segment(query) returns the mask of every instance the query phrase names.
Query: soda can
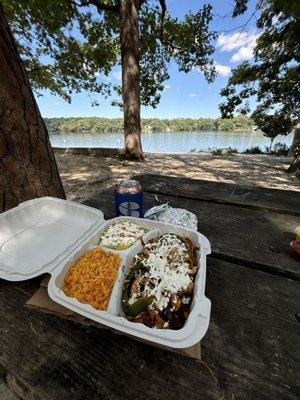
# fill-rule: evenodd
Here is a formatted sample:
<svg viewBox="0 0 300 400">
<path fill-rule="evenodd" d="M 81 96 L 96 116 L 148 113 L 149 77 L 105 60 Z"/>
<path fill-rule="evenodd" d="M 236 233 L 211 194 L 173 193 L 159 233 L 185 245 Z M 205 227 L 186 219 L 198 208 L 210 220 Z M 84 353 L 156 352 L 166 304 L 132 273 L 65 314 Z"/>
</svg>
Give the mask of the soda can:
<svg viewBox="0 0 300 400">
<path fill-rule="evenodd" d="M 143 218 L 144 214 L 143 199 L 143 192 L 141 186 L 137 180 L 125 180 L 115 186 L 114 192 L 115 200 L 115 206 L 116 216 L 129 216 Z"/>
</svg>

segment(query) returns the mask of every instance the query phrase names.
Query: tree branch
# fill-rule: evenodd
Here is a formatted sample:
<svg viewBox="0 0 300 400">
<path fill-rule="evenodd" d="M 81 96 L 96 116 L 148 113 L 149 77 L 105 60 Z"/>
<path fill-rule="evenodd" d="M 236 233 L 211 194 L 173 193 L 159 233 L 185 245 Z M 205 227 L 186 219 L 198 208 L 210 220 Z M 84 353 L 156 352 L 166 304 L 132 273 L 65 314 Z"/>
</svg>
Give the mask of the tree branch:
<svg viewBox="0 0 300 400">
<path fill-rule="evenodd" d="M 175 45 L 169 41 L 164 39 L 164 20 L 167 9 L 165 0 L 159 0 L 159 1 L 161 8 L 161 20 L 160 27 L 159 38 L 160 42 L 164 45 L 170 46 L 173 50 L 181 50 L 183 49 Z"/>
<path fill-rule="evenodd" d="M 118 2 L 114 4 L 108 4 L 104 3 L 100 0 L 84 0 L 79 3 L 74 0 L 71 0 L 71 2 L 75 5 L 79 7 L 82 7 L 90 5 L 95 5 L 99 12 L 100 11 L 110 11 L 116 13 L 120 12 L 119 11 L 119 6 Z"/>
<path fill-rule="evenodd" d="M 242 28 L 242 29 L 237 39 L 238 40 L 240 36 L 246 28 L 248 24 L 252 18 L 253 17 L 257 18 L 256 17 L 256 15 L 255 15 L 257 11 L 256 9 L 250 16 Z"/>
<path fill-rule="evenodd" d="M 238 29 L 242 28 L 241 34 L 244 30 L 245 30 L 248 24 L 253 17 L 257 20 L 256 15 L 257 10 L 255 10 L 250 16 L 246 22 L 246 23 L 243 24 L 229 30 L 223 30 L 222 33 L 226 32 L 226 33 L 234 31 Z M 228 14 L 224 16 L 225 18 Z M 221 18 L 223 18 L 222 16 Z M 238 38 L 239 40 L 239 37 Z"/>
<path fill-rule="evenodd" d="M 139 9 L 142 7 L 143 3 L 147 2 L 145 1 L 147 0 L 140 0 L 139 5 Z"/>
<path fill-rule="evenodd" d="M 159 1 L 161 8 L 161 16 L 160 33 L 160 38 L 162 43 L 164 43 L 163 32 L 164 34 L 164 21 L 166 10 L 167 10 L 165 0 L 159 0 Z"/>
</svg>

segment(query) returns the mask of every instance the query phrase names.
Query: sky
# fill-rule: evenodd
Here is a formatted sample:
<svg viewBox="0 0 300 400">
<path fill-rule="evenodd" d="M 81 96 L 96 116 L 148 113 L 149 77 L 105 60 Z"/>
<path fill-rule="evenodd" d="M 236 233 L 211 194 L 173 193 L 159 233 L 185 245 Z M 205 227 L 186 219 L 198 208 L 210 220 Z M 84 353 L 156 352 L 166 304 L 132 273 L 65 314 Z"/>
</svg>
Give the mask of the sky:
<svg viewBox="0 0 300 400">
<path fill-rule="evenodd" d="M 236 67 L 240 62 L 252 59 L 255 42 L 258 33 L 255 24 L 255 17 L 249 18 L 254 10 L 256 1 L 250 0 L 247 13 L 234 19 L 229 15 L 233 8 L 233 2 L 226 0 L 214 0 L 209 2 L 213 5 L 214 17 L 210 28 L 218 32 L 218 38 L 215 43 L 216 49 L 213 58 L 218 75 L 212 84 L 207 83 L 202 73 L 195 71 L 188 73 L 179 72 L 175 62 L 171 62 L 169 66 L 170 79 L 165 84 L 160 103 L 156 109 L 149 107 L 142 107 L 141 112 L 142 118 L 166 118 L 187 117 L 191 118 L 210 117 L 215 118 L 220 116 L 218 106 L 223 100 L 219 93 L 222 88 L 226 86 L 232 68 Z M 90 93 L 85 92 L 72 95 L 72 101 L 70 105 L 59 97 L 51 95 L 48 91 L 42 91 L 43 97 L 36 97 L 43 117 L 91 117 L 95 116 L 113 118 L 122 117 L 122 112 L 118 107 L 110 105 L 111 99 L 107 99 L 96 97 L 101 106 L 93 107 Z M 182 18 L 188 11 L 196 11 L 204 5 L 204 0 L 167 0 L 167 8 L 172 16 Z M 111 82 L 119 84 L 121 80 L 121 74 L 120 67 L 115 67 L 109 78 Z"/>
</svg>

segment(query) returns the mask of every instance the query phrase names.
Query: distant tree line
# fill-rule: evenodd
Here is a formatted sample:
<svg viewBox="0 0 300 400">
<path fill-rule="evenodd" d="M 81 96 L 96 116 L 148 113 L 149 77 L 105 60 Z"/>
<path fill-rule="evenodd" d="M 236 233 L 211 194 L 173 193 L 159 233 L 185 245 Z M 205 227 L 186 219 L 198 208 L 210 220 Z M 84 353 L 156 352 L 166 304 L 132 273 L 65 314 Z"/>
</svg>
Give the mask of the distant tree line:
<svg viewBox="0 0 300 400">
<path fill-rule="evenodd" d="M 230 119 L 197 118 L 199 119 L 184 118 L 168 119 L 150 118 L 142 119 L 141 123 L 143 132 L 154 132 L 169 131 L 173 132 L 184 131 L 203 131 L 207 130 L 218 131 L 251 131 L 254 125 L 252 120 L 246 116 L 241 115 Z M 112 119 L 108 118 L 92 117 L 87 118 L 46 118 L 44 119 L 50 135 L 57 134 L 72 134 L 83 133 L 88 134 L 123 132 L 123 118 L 116 118 Z"/>
</svg>

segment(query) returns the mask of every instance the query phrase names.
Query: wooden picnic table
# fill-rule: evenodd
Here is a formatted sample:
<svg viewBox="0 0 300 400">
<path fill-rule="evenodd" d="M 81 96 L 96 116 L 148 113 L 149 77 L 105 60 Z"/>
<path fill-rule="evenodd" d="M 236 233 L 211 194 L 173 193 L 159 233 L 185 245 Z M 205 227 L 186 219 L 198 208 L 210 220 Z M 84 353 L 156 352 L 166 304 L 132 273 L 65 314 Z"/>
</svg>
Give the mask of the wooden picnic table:
<svg viewBox="0 0 300 400">
<path fill-rule="evenodd" d="M 298 400 L 300 392 L 299 379 L 300 322 L 295 318 L 300 309 L 300 263 L 289 256 L 289 243 L 292 239 L 295 227 L 300 225 L 300 193 L 259 188 L 246 188 L 235 185 L 152 175 L 138 176 L 145 191 L 145 209 L 157 204 L 155 200 L 168 201 L 171 206 L 185 208 L 197 214 L 199 231 L 207 236 L 212 246 L 212 255 L 208 258 L 206 294 L 213 304 L 209 329 L 202 342 L 202 362 L 198 362 L 181 355 L 169 352 L 108 331 L 80 325 L 56 317 L 33 312 L 24 308 L 24 304 L 39 286 L 41 278 L 19 283 L 0 281 L 0 374 L 9 387 L 23 399 L 79 400 L 108 399 L 187 399 L 270 400 L 283 399 Z M 114 217 L 112 190 L 107 190 L 84 202 L 101 209 L 107 218 Z"/>
</svg>

